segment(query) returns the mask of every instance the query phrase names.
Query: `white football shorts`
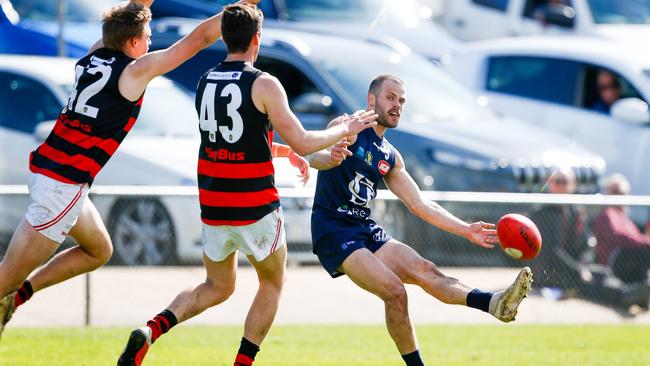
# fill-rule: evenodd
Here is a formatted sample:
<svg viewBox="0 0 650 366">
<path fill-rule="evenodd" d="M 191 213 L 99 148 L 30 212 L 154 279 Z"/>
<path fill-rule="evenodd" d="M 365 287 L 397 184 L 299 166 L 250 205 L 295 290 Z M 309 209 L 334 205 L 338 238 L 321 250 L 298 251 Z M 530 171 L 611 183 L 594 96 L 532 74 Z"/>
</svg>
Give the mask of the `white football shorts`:
<svg viewBox="0 0 650 366">
<path fill-rule="evenodd" d="M 72 228 L 76 223 L 79 215 L 88 197 L 89 188 L 88 184 L 69 184 L 58 181 L 41 174 L 32 174 L 30 178 L 29 189 L 31 201 L 25 216 L 26 221 L 36 230 L 46 237 L 58 243 L 62 243 L 65 239 Z"/>
<path fill-rule="evenodd" d="M 220 262 L 224 260 L 232 253 L 238 250 L 248 256 L 253 256 L 257 262 L 260 262 L 286 244 L 286 235 L 284 227 L 284 220 L 282 209 L 278 208 L 261 219 L 249 225 L 235 226 L 221 225 L 215 226 L 203 224 L 203 251 L 209 259 L 215 262 Z"/>
</svg>

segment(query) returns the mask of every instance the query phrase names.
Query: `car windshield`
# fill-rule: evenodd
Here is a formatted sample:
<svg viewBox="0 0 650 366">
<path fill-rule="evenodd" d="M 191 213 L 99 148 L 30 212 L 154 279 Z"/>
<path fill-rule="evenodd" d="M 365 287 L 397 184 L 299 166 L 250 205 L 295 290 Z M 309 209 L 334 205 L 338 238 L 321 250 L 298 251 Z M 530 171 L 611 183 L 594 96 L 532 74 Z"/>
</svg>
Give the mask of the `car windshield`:
<svg viewBox="0 0 650 366">
<path fill-rule="evenodd" d="M 120 2 L 116 0 L 101 1 L 97 0 L 66 0 L 62 1 L 64 9 L 64 16 L 67 21 L 80 22 L 93 22 L 100 21 L 102 12 L 112 5 Z M 9 0 L 22 20 L 26 19 L 38 21 L 57 21 L 57 5 L 58 1 L 54 0 Z"/>
<path fill-rule="evenodd" d="M 595 23 L 602 24 L 646 24 L 650 23 L 650 0 L 587 0 Z"/>
<path fill-rule="evenodd" d="M 340 57 L 340 52 L 326 52 L 327 47 L 319 47 L 313 56 L 316 62 L 340 84 L 342 92 L 348 94 L 349 99 L 355 101 L 356 109 L 365 109 L 369 83 L 378 75 L 389 73 L 397 76 L 404 81 L 406 88 L 406 102 L 403 113 L 403 119 L 411 123 L 429 124 L 443 121 L 464 122 L 476 122 L 491 116 L 491 111 L 479 105 L 479 98 L 426 59 L 412 54 L 401 54 L 380 46 L 373 46 L 352 52 L 345 52 L 346 57 Z"/>
<path fill-rule="evenodd" d="M 428 14 L 425 7 L 415 0 L 403 0 L 399 1 L 389 0 L 358 0 L 354 1 L 344 0 L 285 0 L 287 17 L 292 20 L 321 20 L 350 21 L 365 21 L 369 24 L 383 25 L 396 24 L 411 27 L 417 26 L 421 18 Z"/>
</svg>

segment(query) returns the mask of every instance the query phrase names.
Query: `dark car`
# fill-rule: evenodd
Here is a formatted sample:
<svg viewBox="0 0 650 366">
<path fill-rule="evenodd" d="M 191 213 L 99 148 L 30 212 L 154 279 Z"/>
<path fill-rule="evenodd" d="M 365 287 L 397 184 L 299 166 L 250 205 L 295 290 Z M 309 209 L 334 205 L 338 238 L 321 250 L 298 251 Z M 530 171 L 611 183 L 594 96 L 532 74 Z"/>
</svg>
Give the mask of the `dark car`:
<svg viewBox="0 0 650 366">
<path fill-rule="evenodd" d="M 265 14 L 265 27 L 299 30 L 331 34 L 354 38 L 381 40 L 395 40 L 401 42 L 430 59 L 437 61 L 444 52 L 456 49 L 460 43 L 443 28 L 431 21 L 432 10 L 417 0 L 386 1 L 376 0 L 359 0 L 351 1 L 329 0 L 263 0 L 257 5 Z M 157 0 L 152 7 L 154 17 L 170 17 L 205 18 L 217 13 L 222 6 L 234 2 L 230 0 Z"/>
<path fill-rule="evenodd" d="M 395 74 L 404 80 L 407 90 L 407 102 L 399 127 L 388 132 L 387 137 L 405 158 L 407 167 L 418 185 L 425 190 L 523 192 L 539 192 L 552 171 L 551 167 L 569 165 L 577 172 L 580 192 L 595 192 L 596 181 L 605 165 L 602 158 L 560 136 L 519 121 L 496 114 L 483 105 L 484 99 L 473 94 L 426 59 L 406 48 L 394 48 L 388 45 L 306 32 L 264 29 L 260 54 L 255 66 L 276 76 L 286 89 L 291 108 L 308 130 L 324 128 L 333 116 L 365 108 L 369 82 L 377 75 L 387 73 Z M 225 45 L 219 41 L 167 75 L 192 90 L 203 73 L 226 57 Z M 178 40 L 183 29 L 191 29 L 186 20 L 171 20 L 157 24 L 151 49 L 163 48 Z M 413 223 L 394 219 L 393 223 L 402 234 L 415 233 L 411 241 L 421 241 L 422 247 L 426 244 L 421 230 L 408 230 L 404 227 Z M 499 218 L 466 211 L 460 215 L 467 219 L 477 218 L 491 220 Z"/>
<path fill-rule="evenodd" d="M 101 13 L 109 6 L 120 1 L 115 0 L 103 1 L 69 0 L 63 1 L 63 17 L 64 21 L 62 36 L 63 43 L 60 48 L 58 41 L 60 29 L 57 13 L 57 0 L 0 0 L 0 53 L 13 54 L 24 54 L 54 56 L 58 55 L 62 47 L 63 55 L 75 58 L 81 57 L 86 54 L 88 49 L 101 37 Z"/>
</svg>

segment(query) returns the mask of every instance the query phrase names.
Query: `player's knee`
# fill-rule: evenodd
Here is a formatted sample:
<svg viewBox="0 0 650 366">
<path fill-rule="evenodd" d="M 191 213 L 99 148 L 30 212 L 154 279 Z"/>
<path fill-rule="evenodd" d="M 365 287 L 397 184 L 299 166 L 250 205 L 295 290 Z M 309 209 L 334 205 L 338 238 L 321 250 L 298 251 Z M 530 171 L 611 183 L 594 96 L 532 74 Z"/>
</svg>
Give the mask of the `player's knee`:
<svg viewBox="0 0 650 366">
<path fill-rule="evenodd" d="M 113 247 L 111 242 L 109 238 L 105 238 L 93 249 L 92 256 L 97 266 L 99 267 L 103 265 L 109 261 L 112 255 L 113 251 Z"/>
<path fill-rule="evenodd" d="M 431 261 L 422 258 L 414 265 L 410 267 L 409 275 L 411 282 L 417 284 L 431 279 L 436 280 L 444 277 L 444 276 Z"/>
<path fill-rule="evenodd" d="M 407 293 L 405 287 L 401 281 L 395 280 L 386 285 L 382 298 L 385 302 L 390 303 L 406 303 L 407 299 Z"/>
<path fill-rule="evenodd" d="M 4 262 L 0 264 L 0 295 L 4 294 L 8 294 L 12 292 L 16 291 L 20 288 L 27 277 L 28 274 L 24 274 L 20 271 L 14 270 L 8 266 Z"/>
<path fill-rule="evenodd" d="M 281 291 L 286 281 L 286 277 L 281 272 L 272 276 L 260 277 L 260 288 L 262 288 L 274 290 Z"/>
<path fill-rule="evenodd" d="M 214 306 L 219 304 L 225 301 L 233 294 L 235 290 L 235 286 L 234 282 L 230 283 L 214 283 L 208 282 L 207 285 L 209 286 L 211 299 L 211 305 L 209 306 Z"/>
</svg>

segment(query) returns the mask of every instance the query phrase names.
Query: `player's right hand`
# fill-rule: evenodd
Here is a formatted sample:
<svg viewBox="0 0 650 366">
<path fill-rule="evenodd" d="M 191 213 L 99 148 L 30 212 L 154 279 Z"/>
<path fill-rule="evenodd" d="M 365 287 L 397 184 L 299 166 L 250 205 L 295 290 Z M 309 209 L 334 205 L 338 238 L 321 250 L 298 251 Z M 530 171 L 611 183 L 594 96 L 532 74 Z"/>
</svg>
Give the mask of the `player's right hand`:
<svg viewBox="0 0 650 366">
<path fill-rule="evenodd" d="M 376 125 L 376 120 L 379 116 L 373 111 L 364 111 L 362 112 L 356 112 L 353 114 L 348 116 L 344 116 L 342 124 L 347 128 L 347 136 L 355 135 L 362 131 L 375 125 Z"/>
<path fill-rule="evenodd" d="M 340 165 L 348 156 L 352 156 L 352 152 L 348 151 L 348 146 L 350 145 L 349 141 L 345 138 L 340 141 L 331 147 L 330 151 L 330 155 L 332 162 L 336 164 L 336 166 Z"/>
</svg>

